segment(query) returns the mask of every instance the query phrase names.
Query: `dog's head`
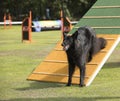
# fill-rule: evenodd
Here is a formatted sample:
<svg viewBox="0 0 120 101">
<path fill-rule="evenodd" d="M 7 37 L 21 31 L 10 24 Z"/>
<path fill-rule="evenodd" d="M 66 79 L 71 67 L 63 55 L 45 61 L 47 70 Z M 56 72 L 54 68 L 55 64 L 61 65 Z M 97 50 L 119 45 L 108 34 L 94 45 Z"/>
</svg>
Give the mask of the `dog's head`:
<svg viewBox="0 0 120 101">
<path fill-rule="evenodd" d="M 72 36 L 68 35 L 65 33 L 63 35 L 63 41 L 61 45 L 63 46 L 63 50 L 67 51 L 71 46 L 73 42 L 73 40 Z"/>
</svg>

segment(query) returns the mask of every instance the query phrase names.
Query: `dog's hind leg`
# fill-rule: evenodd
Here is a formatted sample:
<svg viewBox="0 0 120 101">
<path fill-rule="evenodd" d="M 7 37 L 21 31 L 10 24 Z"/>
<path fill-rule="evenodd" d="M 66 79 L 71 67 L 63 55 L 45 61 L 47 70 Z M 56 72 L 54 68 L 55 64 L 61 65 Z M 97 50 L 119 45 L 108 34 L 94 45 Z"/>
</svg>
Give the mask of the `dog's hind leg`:
<svg viewBox="0 0 120 101">
<path fill-rule="evenodd" d="M 89 44 L 90 49 L 88 49 L 88 53 L 85 53 L 89 55 L 88 56 L 87 62 L 90 62 L 92 60 L 94 53 L 94 49 L 96 41 L 96 39 L 94 35 L 91 39 L 91 42 L 88 42 L 92 44 Z"/>
<path fill-rule="evenodd" d="M 75 64 L 73 63 L 69 63 L 69 67 L 68 72 L 69 70 L 68 82 L 66 86 L 71 86 L 72 78 L 73 74 L 75 70 Z"/>
<path fill-rule="evenodd" d="M 87 58 L 88 56 L 87 62 L 90 62 L 92 59 L 93 55 L 93 51 L 92 48 L 89 52 Z"/>
</svg>

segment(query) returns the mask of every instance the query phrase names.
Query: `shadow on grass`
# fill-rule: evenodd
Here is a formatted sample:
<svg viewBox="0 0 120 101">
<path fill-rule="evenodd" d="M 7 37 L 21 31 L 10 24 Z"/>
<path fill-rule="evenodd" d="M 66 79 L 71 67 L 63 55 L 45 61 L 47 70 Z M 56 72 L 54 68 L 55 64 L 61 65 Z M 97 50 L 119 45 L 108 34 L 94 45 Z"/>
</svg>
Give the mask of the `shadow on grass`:
<svg viewBox="0 0 120 101">
<path fill-rule="evenodd" d="M 62 87 L 66 85 L 64 84 L 56 83 L 42 82 L 34 81 L 28 84 L 31 86 L 28 87 L 18 88 L 15 90 L 21 90 L 19 91 L 26 90 L 38 89 L 51 88 Z"/>
<path fill-rule="evenodd" d="M 105 69 L 108 68 L 120 68 L 120 61 L 118 62 L 111 62 L 105 63 L 103 70 L 105 67 Z"/>
<path fill-rule="evenodd" d="M 53 97 L 55 98 L 49 97 L 51 98 L 22 98 L 7 100 L 10 101 L 92 101 L 105 100 L 110 101 L 108 100 L 113 101 L 117 101 L 115 100 L 119 101 L 120 97 L 81 97 L 83 98 L 77 97 L 55 97 L 57 98 Z"/>
</svg>

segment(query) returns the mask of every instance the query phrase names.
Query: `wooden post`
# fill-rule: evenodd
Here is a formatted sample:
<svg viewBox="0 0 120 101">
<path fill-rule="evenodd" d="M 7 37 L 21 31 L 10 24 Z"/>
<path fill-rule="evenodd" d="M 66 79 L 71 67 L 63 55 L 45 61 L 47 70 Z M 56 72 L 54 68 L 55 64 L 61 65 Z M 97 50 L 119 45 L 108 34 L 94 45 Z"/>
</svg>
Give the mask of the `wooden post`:
<svg viewBox="0 0 120 101">
<path fill-rule="evenodd" d="M 22 43 L 23 41 L 27 41 L 31 42 L 32 40 L 31 36 L 32 38 L 31 33 L 31 29 L 32 25 L 31 27 L 32 23 L 32 12 L 30 10 L 29 15 L 29 17 L 27 17 L 23 20 L 22 25 Z"/>
<path fill-rule="evenodd" d="M 61 38 L 63 39 L 64 27 L 64 20 L 63 16 L 63 12 L 62 9 L 60 13 L 61 21 L 61 31 L 62 33 Z"/>
<path fill-rule="evenodd" d="M 30 43 L 32 40 L 32 33 L 31 35 L 32 27 L 32 12 L 30 10 L 29 15 L 29 37 Z"/>
<path fill-rule="evenodd" d="M 6 28 L 7 23 L 11 29 L 12 23 L 12 19 L 10 14 L 6 14 L 5 12 L 4 17 L 4 28 Z"/>
<path fill-rule="evenodd" d="M 4 13 L 4 30 L 6 27 L 6 13 Z"/>
<path fill-rule="evenodd" d="M 68 32 L 72 29 L 72 25 L 70 19 L 67 17 L 65 17 L 63 12 L 62 9 L 60 14 L 61 18 L 61 27 L 62 37 L 63 39 L 63 33 L 70 33 Z"/>
<path fill-rule="evenodd" d="M 10 13 L 8 16 L 9 24 L 10 29 L 12 26 L 12 19 Z"/>
</svg>

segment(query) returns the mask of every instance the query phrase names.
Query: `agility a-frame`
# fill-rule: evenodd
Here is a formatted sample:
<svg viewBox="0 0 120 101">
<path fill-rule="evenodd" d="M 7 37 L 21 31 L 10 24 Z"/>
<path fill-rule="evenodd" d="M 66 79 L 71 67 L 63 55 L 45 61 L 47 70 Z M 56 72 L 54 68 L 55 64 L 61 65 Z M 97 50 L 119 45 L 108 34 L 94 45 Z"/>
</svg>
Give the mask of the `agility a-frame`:
<svg viewBox="0 0 120 101">
<path fill-rule="evenodd" d="M 120 1 L 118 0 L 98 0 L 94 5 L 85 15 L 73 28 L 69 33 L 70 34 L 74 33 L 78 28 L 78 27 L 87 25 L 92 27 L 95 28 L 98 37 L 102 37 L 106 39 L 107 40 L 107 44 L 106 48 L 102 50 L 97 54 L 94 56 L 92 61 L 86 65 L 86 71 L 85 82 L 86 86 L 89 86 L 92 82 L 96 76 L 107 60 L 118 44 L 120 40 L 120 35 L 119 37 L 120 29 L 120 17 L 118 12 L 120 12 Z M 61 43 L 62 41 L 63 40 L 59 41 L 55 47 L 44 60 L 40 64 L 29 76 L 27 79 L 30 80 L 40 81 L 51 82 L 67 83 L 68 75 L 68 64 L 66 54 L 62 49 Z M 75 84 L 79 84 L 79 71 L 77 67 L 73 76 L 72 83 Z M 113 11 L 112 13 L 110 12 Z"/>
</svg>

